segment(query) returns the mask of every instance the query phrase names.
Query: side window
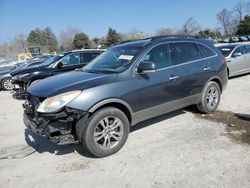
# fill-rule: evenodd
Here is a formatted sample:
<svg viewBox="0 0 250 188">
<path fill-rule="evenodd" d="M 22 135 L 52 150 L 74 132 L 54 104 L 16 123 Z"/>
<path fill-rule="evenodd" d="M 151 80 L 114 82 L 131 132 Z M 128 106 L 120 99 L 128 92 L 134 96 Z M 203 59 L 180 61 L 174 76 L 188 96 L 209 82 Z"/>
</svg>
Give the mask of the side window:
<svg viewBox="0 0 250 188">
<path fill-rule="evenodd" d="M 100 53 L 92 53 L 88 52 L 90 53 L 81 53 L 80 56 L 81 62 L 80 60 L 81 63 L 86 64 L 93 60 L 96 56 L 97 57 Z"/>
<path fill-rule="evenodd" d="M 75 54 L 70 54 L 63 58 L 61 61 L 63 64 L 64 65 L 69 65 L 80 64 L 80 60 L 79 53 L 73 53 Z"/>
<path fill-rule="evenodd" d="M 246 52 L 245 50 L 246 53 L 250 53 L 250 45 L 246 45 L 245 48 Z"/>
<path fill-rule="evenodd" d="M 240 47 L 236 48 L 234 52 L 232 53 L 240 53 L 244 54 L 244 49 L 241 45 Z"/>
<path fill-rule="evenodd" d="M 190 42 L 178 42 L 176 43 L 171 43 L 170 46 L 171 51 L 172 59 L 175 64 L 180 64 L 185 63 L 191 61 L 197 60 L 202 58 L 201 54 L 198 48 L 194 43 Z"/>
<path fill-rule="evenodd" d="M 172 65 L 171 60 L 169 45 L 170 44 L 161 44 L 163 45 L 159 45 L 150 50 L 144 57 L 142 61 L 150 61 L 154 63 L 155 63 L 156 69 L 159 69 L 171 66 Z"/>
<path fill-rule="evenodd" d="M 205 46 L 200 44 L 196 44 L 200 50 L 203 56 L 203 57 L 207 58 L 205 57 L 210 57 L 216 55 L 216 53 L 209 48 Z"/>
</svg>

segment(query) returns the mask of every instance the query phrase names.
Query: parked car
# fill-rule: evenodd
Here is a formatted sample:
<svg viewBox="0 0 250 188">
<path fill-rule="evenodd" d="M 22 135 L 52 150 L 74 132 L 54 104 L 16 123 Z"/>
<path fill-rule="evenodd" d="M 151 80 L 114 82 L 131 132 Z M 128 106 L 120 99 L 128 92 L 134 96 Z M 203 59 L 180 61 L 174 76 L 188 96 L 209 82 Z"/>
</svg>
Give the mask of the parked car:
<svg viewBox="0 0 250 188">
<path fill-rule="evenodd" d="M 229 39 L 229 43 L 239 42 L 239 38 L 237 37 L 232 37 Z"/>
<path fill-rule="evenodd" d="M 224 56 L 226 58 L 228 67 L 227 69 L 228 75 L 228 77 L 230 77 L 243 74 L 248 73 L 250 72 L 250 45 L 245 44 L 243 45 L 235 44 L 233 45 L 227 45 L 219 46 L 218 48 Z"/>
<path fill-rule="evenodd" d="M 26 90 L 28 86 L 36 81 L 40 80 L 53 75 L 58 74 L 65 72 L 74 70 L 74 69 L 83 67 L 85 65 L 104 51 L 105 50 L 101 50 L 93 49 L 94 50 L 88 49 L 90 50 L 79 50 L 67 52 L 58 55 L 49 59 L 41 64 L 33 66 L 26 66 L 19 69 L 15 69 L 10 73 L 13 77 L 14 84 L 15 88 L 14 87 L 15 93 L 13 94 L 13 98 L 21 100 L 25 99 L 26 95 Z"/>
<path fill-rule="evenodd" d="M 239 38 L 239 42 L 247 42 L 248 40 L 248 38 L 244 36 L 239 36 L 241 37 L 237 37 Z"/>
<path fill-rule="evenodd" d="M 27 67 L 37 65 L 43 62 L 53 56 L 51 56 L 45 55 L 47 56 L 42 56 L 34 58 L 31 59 L 25 62 L 19 63 L 17 63 L 14 65 L 6 67 L 1 67 L 0 70 L 0 89 L 5 90 L 13 90 L 13 86 L 14 88 L 12 77 L 10 73 L 13 69 L 19 69 L 23 67 Z"/>
<path fill-rule="evenodd" d="M 206 113 L 211 113 L 215 111 L 219 105 L 221 93 L 227 84 L 227 78 L 226 61 L 218 49 L 214 47 L 213 42 L 207 40 L 189 36 L 158 36 L 132 42 L 124 43 L 111 48 L 96 58 L 82 69 L 67 73 L 50 77 L 33 84 L 27 88 L 28 96 L 26 101 L 23 105 L 24 109 L 24 122 L 27 127 L 37 133 L 50 139 L 58 144 L 65 144 L 79 142 L 93 155 L 99 157 L 104 157 L 112 154 L 118 151 L 126 142 L 129 132 L 131 126 L 150 118 L 191 105 L 196 104 L 200 111 Z"/>
</svg>

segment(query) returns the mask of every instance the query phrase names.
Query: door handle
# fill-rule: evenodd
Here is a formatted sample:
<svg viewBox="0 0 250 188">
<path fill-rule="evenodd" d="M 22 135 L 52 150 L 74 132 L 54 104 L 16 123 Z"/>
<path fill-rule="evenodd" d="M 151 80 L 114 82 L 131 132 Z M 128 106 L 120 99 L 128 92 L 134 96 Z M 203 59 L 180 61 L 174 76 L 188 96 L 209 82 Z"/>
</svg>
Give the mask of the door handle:
<svg viewBox="0 0 250 188">
<path fill-rule="evenodd" d="M 175 80 L 179 78 L 179 76 L 175 75 L 177 76 L 172 76 L 168 79 L 171 80 Z"/>
<path fill-rule="evenodd" d="M 212 70 L 211 69 L 211 67 L 204 67 L 204 71 Z"/>
</svg>

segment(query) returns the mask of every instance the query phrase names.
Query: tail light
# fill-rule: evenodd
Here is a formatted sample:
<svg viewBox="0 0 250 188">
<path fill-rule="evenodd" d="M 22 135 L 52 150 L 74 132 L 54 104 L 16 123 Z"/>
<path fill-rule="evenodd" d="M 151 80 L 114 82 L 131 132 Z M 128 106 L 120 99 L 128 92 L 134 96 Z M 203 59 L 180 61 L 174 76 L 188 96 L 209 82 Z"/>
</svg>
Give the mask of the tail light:
<svg viewBox="0 0 250 188">
<path fill-rule="evenodd" d="M 222 64 L 227 65 L 227 62 L 225 58 L 222 60 Z"/>
</svg>

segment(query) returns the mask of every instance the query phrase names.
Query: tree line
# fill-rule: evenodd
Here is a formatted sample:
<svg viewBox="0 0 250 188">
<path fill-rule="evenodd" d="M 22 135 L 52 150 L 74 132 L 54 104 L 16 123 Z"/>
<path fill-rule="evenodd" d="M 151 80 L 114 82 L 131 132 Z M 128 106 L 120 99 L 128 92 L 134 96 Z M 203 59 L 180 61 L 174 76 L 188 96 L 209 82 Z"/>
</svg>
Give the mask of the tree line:
<svg viewBox="0 0 250 188">
<path fill-rule="evenodd" d="M 27 52 L 28 47 L 40 47 L 44 53 L 67 51 L 76 49 L 97 48 L 108 48 L 111 46 L 118 44 L 122 41 L 127 40 L 142 39 L 150 36 L 145 33 L 134 28 L 130 33 L 121 33 L 112 28 L 108 28 L 106 35 L 103 37 L 95 37 L 91 39 L 86 33 L 82 32 L 78 27 L 69 26 L 61 31 L 58 37 L 54 34 L 53 30 L 49 27 L 43 29 L 37 28 L 30 31 L 28 35 L 19 34 L 12 38 L 9 43 L 0 44 L 0 57 L 15 57 L 18 53 Z M 222 9 L 216 16 L 218 23 L 218 27 L 212 28 L 202 28 L 196 20 L 192 17 L 187 19 L 177 31 L 167 27 L 159 28 L 154 35 L 169 35 L 173 34 L 190 35 L 197 35 L 206 38 L 210 38 L 214 39 L 236 35 L 250 35 L 250 2 L 239 1 L 232 9 Z"/>
</svg>

